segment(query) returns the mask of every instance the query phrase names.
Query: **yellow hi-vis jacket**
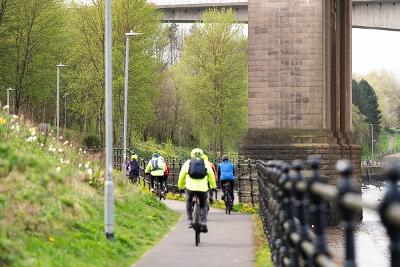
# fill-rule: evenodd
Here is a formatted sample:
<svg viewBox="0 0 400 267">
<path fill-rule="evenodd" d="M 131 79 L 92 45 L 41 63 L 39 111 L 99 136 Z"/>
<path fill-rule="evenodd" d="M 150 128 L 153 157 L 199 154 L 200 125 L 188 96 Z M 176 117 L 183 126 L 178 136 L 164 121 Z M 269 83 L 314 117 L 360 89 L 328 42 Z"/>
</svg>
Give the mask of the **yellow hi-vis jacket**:
<svg viewBox="0 0 400 267">
<path fill-rule="evenodd" d="M 180 172 L 178 183 L 178 189 L 181 190 L 185 188 L 191 191 L 195 191 L 206 192 L 209 190 L 208 184 L 209 184 L 211 189 L 215 189 L 216 187 L 215 176 L 211 166 L 209 162 L 205 160 L 205 164 L 207 171 L 207 175 L 202 179 L 194 179 L 190 177 L 188 173 L 189 169 L 190 159 L 183 164 L 183 165 Z"/>
<path fill-rule="evenodd" d="M 147 165 L 145 171 L 146 174 L 149 173 L 153 176 L 164 176 L 165 168 L 166 170 L 166 165 L 161 159 L 157 158 L 158 159 L 152 158 Z M 158 169 L 157 170 L 153 170 L 152 162 L 153 160 L 157 160 Z"/>
</svg>

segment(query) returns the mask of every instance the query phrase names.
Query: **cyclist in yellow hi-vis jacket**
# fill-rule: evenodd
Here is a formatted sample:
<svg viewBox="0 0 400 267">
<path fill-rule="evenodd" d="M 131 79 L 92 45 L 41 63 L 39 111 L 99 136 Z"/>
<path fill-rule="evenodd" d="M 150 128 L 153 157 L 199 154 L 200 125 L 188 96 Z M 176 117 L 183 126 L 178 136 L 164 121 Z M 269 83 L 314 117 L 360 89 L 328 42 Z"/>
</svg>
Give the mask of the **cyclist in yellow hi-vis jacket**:
<svg viewBox="0 0 400 267">
<path fill-rule="evenodd" d="M 157 180 L 161 185 L 162 190 L 165 188 L 163 176 L 165 171 L 166 165 L 158 153 L 153 153 L 152 158 L 147 165 L 145 171 L 146 174 L 150 174 L 151 182 L 151 191 L 154 192 L 154 184 L 156 178 Z"/>
<path fill-rule="evenodd" d="M 203 232 L 207 232 L 207 218 L 208 212 L 207 203 L 207 199 L 209 187 L 212 189 L 216 189 L 216 185 L 214 173 L 211 166 L 209 162 L 204 160 L 204 154 L 202 150 L 198 148 L 192 150 L 191 155 L 191 159 L 185 162 L 182 167 L 179 177 L 178 184 L 178 189 L 181 190 L 186 189 L 186 207 L 188 219 L 188 224 L 191 228 L 193 224 L 192 211 L 192 199 L 195 195 L 199 198 L 200 202 L 201 214 L 201 227 Z"/>
</svg>

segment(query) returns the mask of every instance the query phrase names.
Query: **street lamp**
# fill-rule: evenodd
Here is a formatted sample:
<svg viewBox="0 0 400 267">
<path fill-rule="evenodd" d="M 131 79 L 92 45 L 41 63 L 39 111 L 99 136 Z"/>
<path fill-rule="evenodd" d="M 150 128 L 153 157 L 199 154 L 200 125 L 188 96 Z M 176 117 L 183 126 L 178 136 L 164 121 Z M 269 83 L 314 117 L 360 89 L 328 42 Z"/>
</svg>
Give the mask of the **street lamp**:
<svg viewBox="0 0 400 267">
<path fill-rule="evenodd" d="M 130 32 L 125 34 L 126 38 L 126 43 L 125 64 L 125 74 L 124 95 L 124 111 L 123 132 L 123 153 L 122 168 L 122 172 L 124 172 L 126 167 L 125 163 L 126 159 L 126 155 L 127 125 L 127 116 L 128 110 L 127 112 L 128 104 L 128 84 L 129 64 L 129 43 L 130 37 L 134 37 L 135 36 L 143 34 L 134 32 L 131 30 Z"/>
<path fill-rule="evenodd" d="M 59 142 L 59 136 L 60 138 L 59 131 L 59 115 L 60 107 L 59 109 L 60 101 L 60 68 L 62 67 L 66 67 L 66 65 L 64 65 L 60 63 L 61 64 L 56 65 L 57 67 L 57 114 L 56 119 L 57 137 L 57 142 Z"/>
<path fill-rule="evenodd" d="M 10 91 L 14 91 L 16 90 L 9 87 L 7 90 L 7 102 L 8 110 L 8 114 L 10 114 Z"/>
<path fill-rule="evenodd" d="M 114 240 L 114 193 L 112 177 L 113 168 L 112 159 L 113 154 L 112 147 L 112 25 L 111 0 L 105 0 L 105 38 L 104 42 L 105 52 L 105 113 L 105 126 L 106 130 L 105 143 L 106 147 L 105 160 L 105 167 L 104 206 L 104 212 L 105 234 L 107 239 Z"/>
</svg>

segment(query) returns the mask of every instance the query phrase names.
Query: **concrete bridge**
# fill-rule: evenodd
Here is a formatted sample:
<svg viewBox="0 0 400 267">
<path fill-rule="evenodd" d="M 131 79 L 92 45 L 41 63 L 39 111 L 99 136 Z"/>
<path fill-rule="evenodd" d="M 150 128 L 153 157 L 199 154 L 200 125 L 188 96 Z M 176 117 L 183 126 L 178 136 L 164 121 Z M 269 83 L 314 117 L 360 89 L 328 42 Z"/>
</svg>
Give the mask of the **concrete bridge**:
<svg viewBox="0 0 400 267">
<path fill-rule="evenodd" d="M 203 12 L 208 9 L 213 7 L 220 8 L 232 8 L 236 15 L 238 21 L 245 23 L 248 23 L 248 0 L 161 0 L 148 0 L 164 11 L 164 22 L 187 23 L 192 23 L 200 20 Z M 400 31 L 400 0 L 353 0 L 352 22 L 354 28 L 363 28 Z"/>
</svg>

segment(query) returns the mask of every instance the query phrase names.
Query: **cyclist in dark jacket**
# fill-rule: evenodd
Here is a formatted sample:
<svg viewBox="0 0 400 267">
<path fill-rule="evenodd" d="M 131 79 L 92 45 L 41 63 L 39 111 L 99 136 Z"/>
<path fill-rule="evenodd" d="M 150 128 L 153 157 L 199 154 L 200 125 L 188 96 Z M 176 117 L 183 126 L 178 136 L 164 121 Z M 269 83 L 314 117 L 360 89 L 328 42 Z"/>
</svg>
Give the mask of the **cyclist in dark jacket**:
<svg viewBox="0 0 400 267">
<path fill-rule="evenodd" d="M 222 197 L 223 200 L 225 193 L 225 184 L 229 183 L 231 189 L 230 191 L 232 202 L 234 201 L 234 195 L 233 191 L 234 187 L 235 171 L 233 164 L 229 161 L 229 157 L 225 154 L 222 158 L 222 162 L 218 165 L 218 171 L 219 185 L 221 186 L 223 194 Z"/>
<path fill-rule="evenodd" d="M 137 155 L 133 155 L 132 154 L 131 159 L 127 165 L 127 170 L 129 173 L 129 179 L 131 183 L 135 183 L 136 182 L 139 175 L 139 168 L 138 157 Z"/>
</svg>

